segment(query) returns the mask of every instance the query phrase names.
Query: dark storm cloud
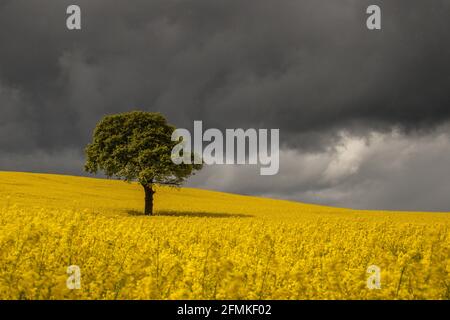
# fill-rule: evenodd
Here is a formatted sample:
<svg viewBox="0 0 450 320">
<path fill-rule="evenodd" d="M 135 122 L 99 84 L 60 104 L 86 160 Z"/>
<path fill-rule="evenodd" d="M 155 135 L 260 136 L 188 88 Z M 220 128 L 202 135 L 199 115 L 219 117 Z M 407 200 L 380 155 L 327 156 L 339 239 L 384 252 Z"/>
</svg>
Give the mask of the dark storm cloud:
<svg viewBox="0 0 450 320">
<path fill-rule="evenodd" d="M 75 1 L 83 10 L 83 31 L 71 33 L 65 29 L 65 8 L 74 1 L 18 1 L 4 2 L 0 14 L 1 27 L 0 77 L 5 88 L 19 90 L 33 105 L 34 114 L 22 115 L 40 123 L 37 134 L 32 137 L 39 146 L 46 148 L 59 147 L 66 144 L 77 146 L 87 141 L 90 129 L 103 114 L 138 108 L 163 111 L 175 124 L 186 125 L 196 118 L 216 127 L 282 127 L 285 141 L 296 141 L 301 145 L 323 145 L 321 134 L 343 128 L 385 129 L 395 125 L 410 129 L 431 126 L 448 118 L 450 113 L 448 89 L 450 69 L 448 33 L 450 21 L 447 17 L 449 4 L 445 1 L 433 1 L 433 5 L 420 1 L 390 1 L 383 4 L 383 31 L 370 33 L 365 27 L 367 1 L 270 1 L 266 0 L 244 1 Z"/>
<path fill-rule="evenodd" d="M 336 134 L 343 130 L 362 138 L 374 131 L 388 132 L 394 127 L 408 134 L 433 131 L 437 126 L 449 120 L 450 108 L 448 89 L 450 82 L 449 2 L 444 0 L 425 1 L 297 0 L 232 0 L 222 1 L 200 0 L 135 0 L 131 1 L 89 0 L 1 0 L 0 5 L 0 147 L 1 169 L 8 170 L 45 170 L 76 173 L 82 160 L 82 150 L 88 141 L 95 123 L 106 114 L 136 109 L 163 112 L 171 122 L 181 127 L 191 127 L 193 120 L 203 120 L 206 127 L 230 128 L 241 127 L 281 128 L 281 142 L 286 150 L 327 153 L 341 138 Z M 368 31 L 365 26 L 366 9 L 369 4 L 380 4 L 382 8 L 382 31 Z M 82 9 L 82 31 L 68 31 L 65 26 L 66 9 L 69 4 L 79 4 Z M 34 154 L 32 166 L 25 160 Z M 69 161 L 68 153 L 74 156 L 77 160 Z"/>
</svg>

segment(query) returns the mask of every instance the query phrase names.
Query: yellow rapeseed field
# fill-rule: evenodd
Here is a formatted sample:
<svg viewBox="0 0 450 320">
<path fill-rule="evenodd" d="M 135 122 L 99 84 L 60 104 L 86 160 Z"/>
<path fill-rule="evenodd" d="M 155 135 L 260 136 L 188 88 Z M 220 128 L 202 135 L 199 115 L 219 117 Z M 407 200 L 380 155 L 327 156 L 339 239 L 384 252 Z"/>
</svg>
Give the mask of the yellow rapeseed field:
<svg viewBox="0 0 450 320">
<path fill-rule="evenodd" d="M 450 217 L 447 213 L 409 213 L 348 210 L 184 188 L 180 189 L 158 188 L 155 197 L 156 216 L 148 217 L 140 215 L 143 208 L 143 193 L 140 186 L 119 181 L 52 175 L 0 172 L 0 299 L 303 299 L 450 299 L 450 239 L 449 235 Z M 367 286 L 367 267 L 375 265 L 381 269 L 380 289 L 369 290 Z M 79 289 L 68 289 L 68 266 L 78 265 L 81 277 Z"/>
</svg>

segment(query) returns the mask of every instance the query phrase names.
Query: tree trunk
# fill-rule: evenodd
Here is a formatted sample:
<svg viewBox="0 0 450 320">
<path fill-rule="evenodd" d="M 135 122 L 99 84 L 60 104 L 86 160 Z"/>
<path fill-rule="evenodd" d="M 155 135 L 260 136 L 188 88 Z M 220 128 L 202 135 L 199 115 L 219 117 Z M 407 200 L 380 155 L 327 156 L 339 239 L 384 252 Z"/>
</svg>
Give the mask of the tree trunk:
<svg viewBox="0 0 450 320">
<path fill-rule="evenodd" d="M 145 205 L 144 214 L 147 215 L 151 216 L 153 213 L 153 195 L 155 192 L 153 189 L 151 184 L 149 185 L 143 185 L 143 186 L 145 193 Z"/>
</svg>

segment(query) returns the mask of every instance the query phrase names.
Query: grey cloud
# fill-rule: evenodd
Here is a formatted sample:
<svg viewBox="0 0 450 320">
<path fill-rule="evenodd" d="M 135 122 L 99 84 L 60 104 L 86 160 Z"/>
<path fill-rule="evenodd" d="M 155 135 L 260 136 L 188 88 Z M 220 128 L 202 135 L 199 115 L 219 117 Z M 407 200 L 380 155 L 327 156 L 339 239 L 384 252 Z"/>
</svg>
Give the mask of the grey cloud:
<svg viewBox="0 0 450 320">
<path fill-rule="evenodd" d="M 374 133 L 364 138 L 352 136 L 342 133 L 340 143 L 326 151 L 318 153 L 304 153 L 292 150 L 282 150 L 280 162 L 280 173 L 275 176 L 258 176 L 257 167 L 241 166 L 219 166 L 207 168 L 191 180 L 190 185 L 197 187 L 247 194 L 255 194 L 264 196 L 359 209 L 443 211 L 447 212 L 450 207 L 450 200 L 447 195 L 450 191 L 450 171 L 448 167 L 450 156 L 450 125 L 440 126 L 434 133 L 417 136 L 406 136 L 399 133 Z"/>
<path fill-rule="evenodd" d="M 41 150 L 31 151 L 24 154 L 10 153 L 2 153 L 0 157 L 0 168 L 7 167 L 9 171 L 31 172 L 48 173 L 59 174 L 57 173 L 72 174 L 77 175 L 84 163 L 83 154 L 77 149 L 64 149 L 54 152 L 45 152 Z"/>
</svg>

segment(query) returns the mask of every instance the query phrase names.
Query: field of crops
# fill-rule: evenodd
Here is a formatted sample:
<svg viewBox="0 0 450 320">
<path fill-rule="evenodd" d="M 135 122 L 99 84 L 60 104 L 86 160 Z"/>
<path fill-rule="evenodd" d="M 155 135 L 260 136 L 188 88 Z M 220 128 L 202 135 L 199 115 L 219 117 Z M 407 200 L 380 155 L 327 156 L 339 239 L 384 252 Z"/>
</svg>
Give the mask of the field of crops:
<svg viewBox="0 0 450 320">
<path fill-rule="evenodd" d="M 443 213 L 412 213 L 356 211 L 191 189 L 158 188 L 155 197 L 156 217 L 142 216 L 143 192 L 139 186 L 118 181 L 51 175 L 0 172 L 0 299 L 302 299 L 450 299 L 450 215 Z M 367 267 L 377 265 L 381 271 L 381 288 L 371 290 L 367 289 Z M 67 268 L 72 265 L 78 266 L 81 277 L 79 289 L 69 289 Z"/>
</svg>

